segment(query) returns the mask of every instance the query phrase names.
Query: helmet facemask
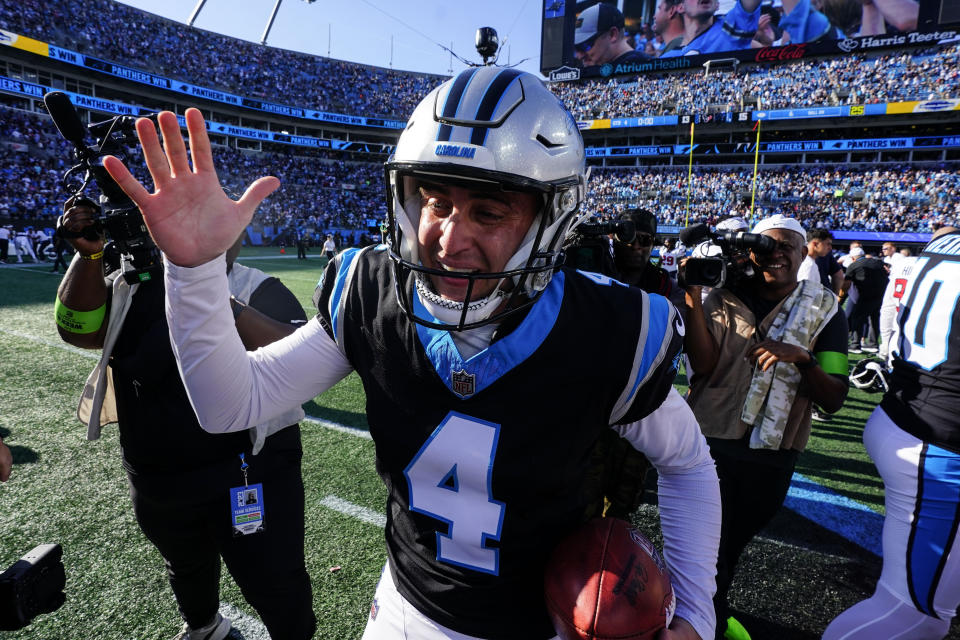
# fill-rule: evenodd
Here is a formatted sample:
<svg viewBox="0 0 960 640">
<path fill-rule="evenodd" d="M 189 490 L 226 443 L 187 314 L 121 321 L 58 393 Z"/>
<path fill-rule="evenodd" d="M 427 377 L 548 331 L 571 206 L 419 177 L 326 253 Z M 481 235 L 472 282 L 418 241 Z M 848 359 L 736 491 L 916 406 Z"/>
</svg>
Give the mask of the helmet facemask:
<svg viewBox="0 0 960 640">
<path fill-rule="evenodd" d="M 450 166 L 406 165 L 388 162 L 386 169 L 387 184 L 393 197 L 388 199 L 388 243 L 395 266 L 397 293 L 401 308 L 418 324 L 445 330 L 465 330 L 498 321 L 531 305 L 547 286 L 552 275 L 562 264 L 561 242 L 570 228 L 578 221 L 576 207 L 579 201 L 575 194 L 583 188 L 580 184 L 555 185 L 516 180 L 516 176 L 507 176 L 473 170 L 466 176 L 462 171 L 453 173 Z M 427 267 L 423 263 L 418 238 L 421 209 L 420 184 L 451 185 L 481 191 L 522 192 L 534 194 L 539 205 L 533 220 L 515 251 L 500 271 L 459 273 Z M 462 279 L 468 282 L 464 301 L 442 299 L 435 291 L 431 276 Z M 491 293 L 479 297 L 474 292 L 480 281 L 498 280 Z M 418 295 L 432 313 L 417 313 L 414 297 Z"/>
<path fill-rule="evenodd" d="M 885 393 L 889 390 L 889 386 L 886 377 L 887 370 L 885 362 L 877 358 L 864 358 L 857 363 L 851 372 L 849 379 L 851 384 L 855 387 L 869 393 Z"/>
</svg>

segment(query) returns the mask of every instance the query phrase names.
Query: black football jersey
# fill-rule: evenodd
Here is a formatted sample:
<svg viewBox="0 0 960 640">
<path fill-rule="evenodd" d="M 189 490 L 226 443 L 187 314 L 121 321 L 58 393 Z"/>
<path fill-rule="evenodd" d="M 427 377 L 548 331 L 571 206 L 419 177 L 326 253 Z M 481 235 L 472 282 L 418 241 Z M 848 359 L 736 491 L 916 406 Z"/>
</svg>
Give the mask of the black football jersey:
<svg viewBox="0 0 960 640">
<path fill-rule="evenodd" d="M 388 490 L 386 535 L 388 556 L 400 594 L 431 619 L 462 633 L 487 638 L 545 639 L 555 635 L 543 602 L 543 574 L 546 558 L 557 541 L 579 523 L 589 498 L 582 491 L 593 445 L 607 425 L 636 421 L 659 407 L 674 380 L 684 327 L 670 302 L 600 275 L 563 270 L 556 273 L 544 293 L 515 326 L 471 358 L 462 358 L 449 332 L 427 328 L 411 321 L 396 302 L 394 267 L 383 247 L 345 251 L 329 264 L 315 296 L 321 323 L 338 344 L 363 380 L 370 431 L 376 446 L 377 469 Z M 417 316 L 429 316 L 414 295 Z"/>
<path fill-rule="evenodd" d="M 927 245 L 914 264 L 908 285 L 902 296 L 898 320 L 900 333 L 890 381 L 890 388 L 881 405 L 899 427 L 923 440 L 960 453 L 960 321 L 960 231 L 939 237 Z"/>
</svg>

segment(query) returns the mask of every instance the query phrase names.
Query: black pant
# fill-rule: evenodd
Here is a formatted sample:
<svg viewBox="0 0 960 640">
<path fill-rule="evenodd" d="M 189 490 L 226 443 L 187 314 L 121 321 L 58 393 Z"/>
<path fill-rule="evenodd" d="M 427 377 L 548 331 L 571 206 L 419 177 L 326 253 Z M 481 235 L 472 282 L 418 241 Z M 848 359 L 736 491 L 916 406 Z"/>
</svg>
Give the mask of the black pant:
<svg viewBox="0 0 960 640">
<path fill-rule="evenodd" d="M 0 261 L 5 262 L 8 256 L 10 239 L 0 239 Z"/>
<path fill-rule="evenodd" d="M 63 246 L 60 244 L 55 244 L 55 260 L 51 270 L 53 271 L 57 271 L 62 264 L 64 271 L 69 267 L 63 257 Z"/>
<path fill-rule="evenodd" d="M 312 637 L 317 626 L 312 607 L 312 591 L 304 560 L 304 490 L 301 473 L 301 451 L 298 427 L 292 427 L 270 437 L 259 456 L 247 455 L 249 484 L 263 483 L 264 530 L 253 534 L 236 537 L 232 533 L 229 489 L 244 484 L 238 457 L 197 470 L 148 475 L 128 473 L 131 496 L 137 521 L 144 533 L 165 559 L 169 580 L 184 620 L 193 628 L 208 624 L 219 609 L 220 557 L 245 597 L 258 613 L 274 640 L 304 640 Z"/>
<path fill-rule="evenodd" d="M 789 487 L 794 467 L 793 463 L 785 467 L 746 460 L 715 451 L 711 446 L 711 453 L 716 463 L 720 483 L 722 514 L 722 523 L 717 573 L 717 592 L 714 603 L 717 619 L 717 640 L 722 640 L 729 615 L 727 596 L 739 559 L 745 547 L 771 520 L 783 504 Z M 708 444 L 714 439 L 708 438 Z"/>
<path fill-rule="evenodd" d="M 865 339 L 870 331 L 867 325 L 868 321 L 873 328 L 875 335 L 879 335 L 879 320 L 880 308 L 882 304 L 882 297 L 859 298 L 853 305 L 848 320 L 848 326 L 849 330 L 853 335 L 852 339 L 855 344 L 859 345 L 861 339 Z"/>
</svg>

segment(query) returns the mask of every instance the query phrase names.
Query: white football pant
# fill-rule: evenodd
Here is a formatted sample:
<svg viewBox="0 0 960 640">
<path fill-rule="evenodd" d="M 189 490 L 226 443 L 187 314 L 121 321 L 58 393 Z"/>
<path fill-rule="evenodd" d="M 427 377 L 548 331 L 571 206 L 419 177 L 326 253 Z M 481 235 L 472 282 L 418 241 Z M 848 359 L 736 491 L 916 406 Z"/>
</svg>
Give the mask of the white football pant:
<svg viewBox="0 0 960 640">
<path fill-rule="evenodd" d="M 823 640 L 875 640 L 879 639 L 938 640 L 946 636 L 960 601 L 960 544 L 957 532 L 960 509 L 960 455 L 924 442 L 899 428 L 881 408 L 877 407 L 866 424 L 863 438 L 866 449 L 873 460 L 884 482 L 886 514 L 882 534 L 883 567 L 876 590 L 872 597 L 853 606 L 838 616 L 825 630 Z"/>
<path fill-rule="evenodd" d="M 481 640 L 475 637 L 456 632 L 433 621 L 415 608 L 396 590 L 389 563 L 385 566 L 377 587 L 367 624 L 361 640 Z M 552 640 L 560 640 L 556 636 Z"/>
</svg>

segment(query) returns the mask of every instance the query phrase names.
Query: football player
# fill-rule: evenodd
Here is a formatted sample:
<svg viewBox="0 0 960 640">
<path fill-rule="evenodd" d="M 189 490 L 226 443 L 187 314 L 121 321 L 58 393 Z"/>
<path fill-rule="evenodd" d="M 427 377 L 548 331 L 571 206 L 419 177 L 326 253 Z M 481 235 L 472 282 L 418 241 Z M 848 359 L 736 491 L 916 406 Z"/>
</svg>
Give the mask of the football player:
<svg viewBox="0 0 960 640">
<path fill-rule="evenodd" d="M 891 365 L 894 351 L 894 346 L 898 341 L 898 330 L 896 319 L 898 309 L 917 258 L 912 256 L 902 256 L 897 260 L 891 260 L 888 283 L 883 296 L 880 311 L 880 334 L 879 357 Z"/>
<path fill-rule="evenodd" d="M 863 441 L 884 482 L 886 512 L 882 538 L 883 567 L 874 595 L 843 612 L 828 626 L 823 637 L 828 640 L 865 640 L 879 638 L 939 639 L 946 636 L 960 601 L 960 547 L 956 515 L 960 512 L 960 417 L 957 412 L 960 392 L 960 229 L 949 227 L 938 231 L 914 264 L 902 296 L 898 318 L 899 336 L 886 396 L 865 425 Z"/>
<path fill-rule="evenodd" d="M 185 113 L 194 165 L 192 171 L 174 113 L 159 114 L 164 149 L 151 122 L 140 119 L 137 129 L 157 191 L 149 194 L 115 157 L 104 160 L 109 172 L 139 206 L 165 259 L 171 335 L 190 396 L 203 427 L 215 433 L 240 429 L 313 397 L 355 370 L 363 382 L 379 473 L 388 490 L 386 530 L 387 560 L 364 636 L 367 640 L 407 638 L 552 638 L 555 633 L 546 614 L 542 585 L 546 558 L 554 544 L 580 523 L 587 497 L 581 492 L 593 445 L 605 428 L 616 428 L 658 467 L 664 546 L 678 600 L 676 616 L 662 638 L 712 638 L 715 624 L 711 602 L 719 534 L 719 490 L 714 465 L 692 414 L 672 387 L 684 325 L 668 300 L 596 275 L 559 268 L 563 237 L 580 219 L 585 190 L 585 153 L 576 121 L 537 77 L 515 70 L 489 66 L 469 69 L 432 91 L 416 108 L 386 168 L 389 236 L 387 245 L 344 251 L 328 264 L 315 297 L 319 315 L 287 339 L 247 356 L 231 327 L 222 253 L 280 181 L 262 177 L 235 203 L 219 187 L 202 115 L 194 108 Z"/>
</svg>

